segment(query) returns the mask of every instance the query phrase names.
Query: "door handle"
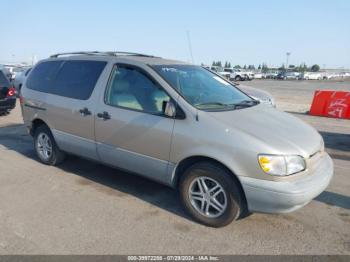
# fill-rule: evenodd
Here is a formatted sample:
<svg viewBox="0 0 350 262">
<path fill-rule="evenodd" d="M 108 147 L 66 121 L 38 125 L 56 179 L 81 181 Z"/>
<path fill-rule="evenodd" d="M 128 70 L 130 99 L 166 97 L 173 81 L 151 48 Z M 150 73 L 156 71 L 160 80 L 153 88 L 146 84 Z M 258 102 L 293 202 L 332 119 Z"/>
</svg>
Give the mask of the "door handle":
<svg viewBox="0 0 350 262">
<path fill-rule="evenodd" d="M 91 111 L 87 110 L 89 109 L 85 107 L 85 108 L 79 110 L 80 114 L 83 116 L 91 115 Z"/>
<path fill-rule="evenodd" d="M 101 118 L 105 120 L 109 120 L 111 117 L 109 113 L 105 111 L 102 113 L 98 113 L 97 116 L 99 118 Z"/>
</svg>

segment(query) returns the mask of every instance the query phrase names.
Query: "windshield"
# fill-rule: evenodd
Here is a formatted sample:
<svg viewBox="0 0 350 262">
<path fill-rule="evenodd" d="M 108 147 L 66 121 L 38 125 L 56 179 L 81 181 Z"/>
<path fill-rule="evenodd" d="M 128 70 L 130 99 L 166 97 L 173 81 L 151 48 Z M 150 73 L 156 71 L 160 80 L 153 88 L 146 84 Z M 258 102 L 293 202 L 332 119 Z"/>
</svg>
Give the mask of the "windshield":
<svg viewBox="0 0 350 262">
<path fill-rule="evenodd" d="M 229 110 L 236 109 L 238 105 L 246 107 L 256 104 L 251 102 L 256 102 L 236 88 L 236 87 L 215 74 L 199 66 L 189 65 L 155 65 L 151 67 L 159 74 L 175 89 L 176 89 L 181 96 L 192 105 L 199 109 L 208 110 Z"/>
</svg>

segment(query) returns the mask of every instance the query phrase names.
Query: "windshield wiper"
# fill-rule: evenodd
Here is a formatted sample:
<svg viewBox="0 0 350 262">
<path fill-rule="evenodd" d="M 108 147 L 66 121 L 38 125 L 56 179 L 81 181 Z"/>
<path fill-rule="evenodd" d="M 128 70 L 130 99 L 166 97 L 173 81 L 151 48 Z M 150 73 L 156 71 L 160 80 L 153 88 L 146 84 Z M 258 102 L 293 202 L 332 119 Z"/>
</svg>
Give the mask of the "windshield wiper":
<svg viewBox="0 0 350 262">
<path fill-rule="evenodd" d="M 206 103 L 201 103 L 194 105 L 197 106 L 201 106 L 199 107 L 204 106 L 220 106 L 225 107 L 230 106 L 230 104 L 226 104 L 219 102 L 204 102 Z"/>
<path fill-rule="evenodd" d="M 238 107 L 250 107 L 256 105 L 260 103 L 258 100 L 244 100 L 240 102 L 235 104 L 232 104 L 232 107 L 233 105 L 235 109 Z"/>
<path fill-rule="evenodd" d="M 215 106 L 226 108 L 233 108 L 235 109 L 241 107 L 250 107 L 260 103 L 259 101 L 255 100 L 243 100 L 238 103 L 232 104 L 227 104 L 219 102 L 208 102 L 196 104 L 195 106 L 199 107 L 208 106 L 208 107 Z"/>
</svg>

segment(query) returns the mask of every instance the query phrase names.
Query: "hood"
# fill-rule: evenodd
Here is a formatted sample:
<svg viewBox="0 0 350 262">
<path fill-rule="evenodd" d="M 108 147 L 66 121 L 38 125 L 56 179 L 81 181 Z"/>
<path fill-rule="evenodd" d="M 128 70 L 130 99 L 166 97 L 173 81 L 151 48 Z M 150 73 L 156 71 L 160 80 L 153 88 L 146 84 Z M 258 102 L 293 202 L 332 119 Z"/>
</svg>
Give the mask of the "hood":
<svg viewBox="0 0 350 262">
<path fill-rule="evenodd" d="M 276 107 L 275 101 L 274 100 L 271 94 L 270 94 L 266 91 L 251 87 L 240 85 L 239 84 L 238 88 L 247 94 L 251 97 L 263 103 Z"/>
<path fill-rule="evenodd" d="M 272 98 L 272 95 L 270 94 L 266 91 L 251 87 L 242 85 L 238 85 L 237 88 L 240 89 L 247 94 L 254 97 L 262 99 L 267 99 Z"/>
<path fill-rule="evenodd" d="M 274 108 L 263 104 L 261 104 L 249 108 L 220 112 L 210 112 L 209 114 L 229 128 L 233 130 L 237 130 L 258 140 L 264 144 L 272 152 L 260 152 L 263 153 L 274 153 L 278 152 L 282 154 L 295 154 L 307 157 L 311 156 L 322 148 L 323 142 L 322 138 L 318 132 L 312 127 L 295 117 L 287 113 L 281 112 Z"/>
</svg>

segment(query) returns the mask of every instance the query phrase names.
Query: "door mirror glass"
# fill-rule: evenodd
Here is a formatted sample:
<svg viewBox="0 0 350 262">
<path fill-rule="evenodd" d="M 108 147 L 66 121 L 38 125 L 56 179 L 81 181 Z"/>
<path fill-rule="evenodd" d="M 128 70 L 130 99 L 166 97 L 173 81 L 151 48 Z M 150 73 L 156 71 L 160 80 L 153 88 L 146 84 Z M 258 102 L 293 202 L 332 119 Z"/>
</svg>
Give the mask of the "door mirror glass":
<svg viewBox="0 0 350 262">
<path fill-rule="evenodd" d="M 164 114 L 169 117 L 173 117 L 172 118 L 176 116 L 176 109 L 175 104 L 171 101 L 166 101 L 162 102 L 164 103 Z"/>
</svg>

